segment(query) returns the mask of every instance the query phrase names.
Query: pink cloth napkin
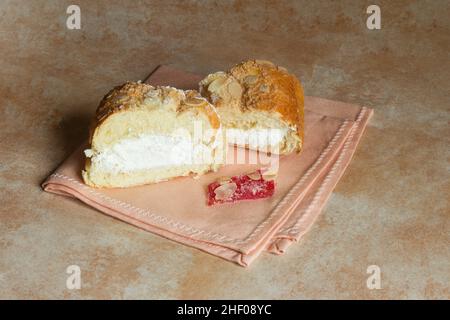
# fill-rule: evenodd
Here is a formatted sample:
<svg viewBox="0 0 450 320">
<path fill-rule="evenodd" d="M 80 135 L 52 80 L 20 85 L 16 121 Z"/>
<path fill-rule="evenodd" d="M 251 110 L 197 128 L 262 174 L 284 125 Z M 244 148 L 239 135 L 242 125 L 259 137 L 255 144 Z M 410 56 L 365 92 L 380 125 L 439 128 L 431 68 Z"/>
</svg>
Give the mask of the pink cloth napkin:
<svg viewBox="0 0 450 320">
<path fill-rule="evenodd" d="M 52 173 L 42 185 L 45 191 L 76 198 L 104 213 L 164 237 L 199 249 L 243 266 L 248 266 L 263 251 L 279 254 L 284 253 L 289 246 L 307 232 L 316 219 L 338 181 L 349 163 L 373 111 L 369 108 L 313 97 L 305 97 L 305 141 L 302 153 L 285 156 L 280 159 L 275 195 L 271 198 L 210 207 L 206 206 L 206 186 L 220 177 L 236 175 L 254 169 L 255 165 L 241 165 L 233 164 L 225 166 L 217 172 L 204 175 L 199 180 L 186 177 L 151 185 L 122 189 L 95 189 L 84 184 L 80 174 L 84 164 L 84 157 L 82 151 L 87 145 L 81 146 Z M 155 85 L 169 85 L 184 89 L 195 88 L 201 77 L 166 66 L 161 66 L 145 81 Z"/>
</svg>

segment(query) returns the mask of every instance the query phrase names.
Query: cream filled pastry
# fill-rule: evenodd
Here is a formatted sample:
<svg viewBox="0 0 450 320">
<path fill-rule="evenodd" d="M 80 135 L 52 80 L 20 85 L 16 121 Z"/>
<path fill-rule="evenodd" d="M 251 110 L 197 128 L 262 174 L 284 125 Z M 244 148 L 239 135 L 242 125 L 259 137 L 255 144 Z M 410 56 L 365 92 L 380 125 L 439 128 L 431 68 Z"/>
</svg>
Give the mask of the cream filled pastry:
<svg viewBox="0 0 450 320">
<path fill-rule="evenodd" d="M 224 160 L 221 127 L 219 118 L 214 107 L 194 90 L 183 91 L 170 87 L 156 87 L 146 84 L 130 82 L 116 88 L 106 95 L 97 110 L 95 122 L 92 127 L 90 138 L 90 148 L 85 150 L 86 162 L 82 175 L 86 184 L 96 187 L 127 187 L 163 181 L 179 176 L 200 175 L 212 170 L 216 170 Z"/>
<path fill-rule="evenodd" d="M 295 151 L 300 153 L 303 143 L 303 123 L 304 101 L 303 90 L 298 79 L 283 68 L 279 67 L 268 61 L 254 60 L 249 60 L 236 65 L 227 72 L 220 71 L 209 75 L 199 83 L 200 93 L 210 101 L 217 109 L 223 126 L 226 130 L 227 142 L 263 151 L 280 154 L 287 154 Z"/>
</svg>

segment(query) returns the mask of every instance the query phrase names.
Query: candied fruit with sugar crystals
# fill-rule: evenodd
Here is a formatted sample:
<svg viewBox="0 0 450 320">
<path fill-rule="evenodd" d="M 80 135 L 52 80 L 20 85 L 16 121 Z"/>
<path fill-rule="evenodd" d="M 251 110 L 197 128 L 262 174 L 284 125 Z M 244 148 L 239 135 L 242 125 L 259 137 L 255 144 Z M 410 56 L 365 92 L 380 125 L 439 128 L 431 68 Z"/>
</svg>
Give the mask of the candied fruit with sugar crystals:
<svg viewBox="0 0 450 320">
<path fill-rule="evenodd" d="M 263 170 L 258 170 L 251 173 L 243 174 L 238 176 L 228 177 L 223 177 L 216 181 L 208 185 L 208 206 L 224 203 L 231 203 L 243 200 L 253 200 L 271 197 L 274 193 L 275 189 L 275 174 L 266 174 Z"/>
</svg>

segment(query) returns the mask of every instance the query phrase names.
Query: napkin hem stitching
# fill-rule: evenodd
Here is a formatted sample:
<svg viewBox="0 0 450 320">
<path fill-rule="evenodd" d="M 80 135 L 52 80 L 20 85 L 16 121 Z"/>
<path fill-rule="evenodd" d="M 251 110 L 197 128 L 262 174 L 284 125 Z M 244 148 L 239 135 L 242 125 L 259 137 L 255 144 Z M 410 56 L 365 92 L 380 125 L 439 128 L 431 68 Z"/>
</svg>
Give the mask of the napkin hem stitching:
<svg viewBox="0 0 450 320">
<path fill-rule="evenodd" d="M 327 185 L 330 183 L 332 176 L 334 176 L 341 164 L 344 158 L 347 153 L 350 146 L 361 121 L 367 110 L 367 108 L 363 107 L 355 122 L 354 126 L 351 130 L 350 134 L 348 138 L 344 144 L 342 151 L 335 162 L 325 178 L 323 182 L 314 196 L 313 200 L 308 207 L 304 211 L 301 216 L 291 227 L 285 228 L 279 231 L 279 233 L 287 233 L 288 236 L 296 236 L 298 233 L 300 224 L 303 220 L 304 216 L 310 214 L 313 208 L 317 206 L 317 204 L 323 193 Z"/>
<path fill-rule="evenodd" d="M 76 184 L 80 186 L 92 194 L 121 207 L 127 209 L 133 210 L 137 214 L 142 217 L 148 217 L 157 222 L 171 226 L 176 229 L 183 230 L 181 231 L 188 232 L 183 236 L 190 236 L 190 237 L 202 235 L 216 240 L 230 242 L 235 243 L 233 242 L 240 239 L 234 239 L 218 233 L 214 233 L 210 231 L 203 230 L 178 222 L 166 217 L 152 213 L 148 210 L 142 209 L 120 200 L 109 197 L 94 190 L 74 179 L 65 175 L 55 172 L 50 176 L 53 177 L 60 178 Z M 190 230 L 193 233 L 189 233 Z"/>
</svg>

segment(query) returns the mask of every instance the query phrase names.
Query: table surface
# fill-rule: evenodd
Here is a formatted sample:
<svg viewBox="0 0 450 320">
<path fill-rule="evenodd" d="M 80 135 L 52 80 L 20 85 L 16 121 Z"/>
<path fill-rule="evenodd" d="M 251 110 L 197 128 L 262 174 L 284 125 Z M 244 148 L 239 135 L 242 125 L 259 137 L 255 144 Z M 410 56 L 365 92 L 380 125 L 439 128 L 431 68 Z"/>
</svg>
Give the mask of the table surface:
<svg viewBox="0 0 450 320">
<path fill-rule="evenodd" d="M 186 1 L 134 1 L 126 5 L 118 1 L 77 1 L 81 9 L 81 30 L 67 30 L 66 23 L 68 1 L 17 1 L 7 0 L 0 3 L 0 72 L 2 105 L 0 109 L 0 298 L 262 298 L 275 299 L 318 298 L 359 299 L 450 298 L 449 154 L 450 10 L 448 1 L 378 1 L 381 8 L 381 30 L 369 30 L 366 26 L 367 1 L 279 1 L 275 7 L 272 1 Z M 151 234 L 102 214 L 77 201 L 43 192 L 39 185 L 86 136 L 90 120 L 101 97 L 113 86 L 128 80 L 142 79 L 159 64 L 171 64 L 191 72 L 204 73 L 225 69 L 245 58 L 267 59 L 286 67 L 301 79 L 306 94 L 368 106 L 375 109 L 375 114 L 350 165 L 313 228 L 283 256 L 264 254 L 249 268 L 243 268 L 210 255 Z M 67 268 L 71 264 L 81 268 L 81 290 L 66 289 Z M 369 265 L 377 265 L 381 272 L 381 289 L 369 290 L 366 284 Z"/>
</svg>

